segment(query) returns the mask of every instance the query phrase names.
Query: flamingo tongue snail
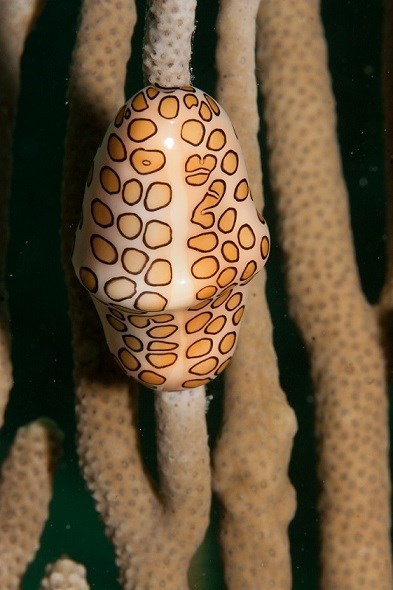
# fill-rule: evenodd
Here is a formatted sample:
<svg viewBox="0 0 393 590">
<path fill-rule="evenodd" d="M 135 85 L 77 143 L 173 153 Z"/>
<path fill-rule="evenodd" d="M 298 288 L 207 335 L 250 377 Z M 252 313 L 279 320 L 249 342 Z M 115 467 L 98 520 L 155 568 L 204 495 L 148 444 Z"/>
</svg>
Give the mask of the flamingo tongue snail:
<svg viewBox="0 0 393 590">
<path fill-rule="evenodd" d="M 73 256 L 74 269 L 82 284 L 91 294 L 102 323 L 109 348 L 124 371 L 145 385 L 158 390 L 179 390 L 197 387 L 207 383 L 223 371 L 233 354 L 245 303 L 249 282 L 262 267 L 269 254 L 269 232 L 264 219 L 257 212 L 250 193 L 246 170 L 239 143 L 228 116 L 210 96 L 191 86 L 167 89 L 150 86 L 135 94 L 120 110 L 110 126 L 96 155 L 87 180 L 80 225 L 77 230 Z"/>
</svg>

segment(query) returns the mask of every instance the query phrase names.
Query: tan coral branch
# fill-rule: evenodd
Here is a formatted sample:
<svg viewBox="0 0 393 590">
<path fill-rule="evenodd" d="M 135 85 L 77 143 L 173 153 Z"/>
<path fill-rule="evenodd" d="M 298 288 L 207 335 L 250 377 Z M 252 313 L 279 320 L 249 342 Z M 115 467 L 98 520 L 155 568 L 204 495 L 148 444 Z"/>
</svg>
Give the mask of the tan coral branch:
<svg viewBox="0 0 393 590">
<path fill-rule="evenodd" d="M 48 515 L 48 508 L 52 493 L 52 489 L 54 465 L 59 452 L 60 435 L 52 423 L 45 421 L 37 421 L 19 429 L 9 454 L 2 467 L 0 485 L 0 587 L 4 590 L 17 590 L 20 586 L 21 578 L 27 567 L 34 557 L 39 545 L 39 540 Z"/>
<path fill-rule="evenodd" d="M 63 253 L 71 300 L 71 313 L 73 320 L 77 386 L 77 409 L 80 458 L 84 474 L 115 547 L 122 580 L 125 588 L 159 587 L 174 590 L 186 588 L 189 560 L 201 541 L 206 528 L 210 502 L 210 481 L 206 427 L 204 414 L 205 402 L 203 389 L 194 394 L 167 394 L 157 402 L 159 463 L 162 485 L 158 495 L 145 472 L 140 454 L 136 410 L 136 386 L 119 373 L 109 356 L 103 334 L 91 305 L 81 292 L 81 287 L 74 277 L 70 262 L 72 239 L 82 199 L 85 176 L 93 154 L 108 123 L 124 100 L 123 92 L 126 61 L 129 53 L 129 41 L 135 19 L 135 10 L 120 2 L 113 3 L 117 10 L 110 11 L 107 3 L 85 1 L 83 6 L 81 22 L 73 58 L 69 92 L 71 109 L 66 149 L 63 231 Z M 116 29 L 117 43 L 102 48 L 102 41 L 108 39 L 104 31 Z M 111 92 L 102 85 L 110 72 L 113 80 Z M 188 469 L 178 473 L 183 455 L 189 459 Z"/>
<path fill-rule="evenodd" d="M 264 293 L 265 279 L 257 277 L 252 286 L 236 352 L 225 376 L 225 405 L 223 429 L 214 454 L 214 487 L 222 502 L 224 511 L 220 532 L 228 588 L 272 588 L 289 589 L 291 585 L 291 569 L 287 529 L 294 512 L 294 492 L 287 475 L 289 459 L 296 427 L 295 418 L 280 387 L 276 355 L 272 343 L 272 325 Z M 263 207 L 261 163 L 257 136 L 259 124 L 255 75 L 255 20 L 259 1 L 222 0 L 217 25 L 218 36 L 217 57 L 218 78 L 217 97 L 228 113 L 237 132 L 244 153 L 254 199 L 259 210 Z"/>
<path fill-rule="evenodd" d="M 86 579 L 86 569 L 81 565 L 68 558 L 63 557 L 52 564 L 46 565 L 44 578 L 42 579 L 39 590 L 89 590 L 89 586 Z"/>
<path fill-rule="evenodd" d="M 43 6 L 43 0 L 3 0 L 0 5 L 0 130 L 1 134 L 0 153 L 0 300 L 0 428 L 3 422 L 3 414 L 13 382 L 10 354 L 10 344 L 9 323 L 5 277 L 6 251 L 9 237 L 8 222 L 8 201 L 11 187 L 12 143 L 20 81 L 20 62 L 27 36 Z"/>
<path fill-rule="evenodd" d="M 144 69 L 145 79 L 151 84 L 156 84 L 163 87 L 180 86 L 190 84 L 191 39 L 194 29 L 194 20 L 196 5 L 196 0 L 152 0 L 149 7 L 144 48 Z"/>
<path fill-rule="evenodd" d="M 285 0 L 262 0 L 258 16 L 259 34 L 259 56 L 258 65 L 265 99 L 272 186 L 275 192 L 280 219 L 282 246 L 285 254 L 290 307 L 310 352 L 313 378 L 315 386 L 316 428 L 319 446 L 319 473 L 322 489 L 319 505 L 322 543 L 322 587 L 328 590 L 335 588 L 357 589 L 361 587 L 384 590 L 392 587 L 390 535 L 390 487 L 387 456 L 388 444 L 385 370 L 375 315 L 361 292 L 350 229 L 347 196 L 342 174 L 337 141 L 334 103 L 328 71 L 326 49 L 317 0 L 298 0 L 292 3 Z"/>
</svg>

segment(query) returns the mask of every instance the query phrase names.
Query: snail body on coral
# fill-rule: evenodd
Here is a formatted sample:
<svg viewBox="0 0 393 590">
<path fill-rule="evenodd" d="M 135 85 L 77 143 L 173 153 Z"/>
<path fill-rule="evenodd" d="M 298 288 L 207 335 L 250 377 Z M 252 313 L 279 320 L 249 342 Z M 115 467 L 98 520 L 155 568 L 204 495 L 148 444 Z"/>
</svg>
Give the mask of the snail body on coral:
<svg viewBox="0 0 393 590">
<path fill-rule="evenodd" d="M 257 212 L 250 193 L 246 170 L 238 140 L 227 114 L 210 96 L 191 86 L 167 89 L 150 86 L 135 94 L 120 110 L 110 126 L 96 155 L 86 185 L 81 222 L 77 231 L 73 257 L 75 270 L 81 282 L 91 295 L 101 320 L 109 348 L 124 371 L 145 385 L 158 390 L 182 390 L 206 384 L 224 370 L 233 354 L 245 302 L 249 282 L 262 267 L 269 253 L 269 233 L 265 221 Z"/>
</svg>

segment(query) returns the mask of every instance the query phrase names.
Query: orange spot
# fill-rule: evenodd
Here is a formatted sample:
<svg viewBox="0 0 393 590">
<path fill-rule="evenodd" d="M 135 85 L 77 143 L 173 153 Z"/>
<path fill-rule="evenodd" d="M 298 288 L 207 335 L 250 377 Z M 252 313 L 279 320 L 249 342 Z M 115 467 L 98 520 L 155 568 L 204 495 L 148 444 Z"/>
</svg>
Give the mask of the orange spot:
<svg viewBox="0 0 393 590">
<path fill-rule="evenodd" d="M 162 385 L 166 380 L 164 377 L 152 371 L 141 371 L 143 372 L 139 373 L 138 378 L 143 382 L 149 385 L 156 386 Z"/>
<path fill-rule="evenodd" d="M 135 150 L 131 153 L 130 162 L 133 168 L 139 173 L 143 175 L 152 173 L 160 170 L 165 166 L 166 160 L 164 153 L 158 150 L 148 150 L 141 148 Z"/>
<path fill-rule="evenodd" d="M 106 192 L 110 194 L 114 194 L 119 192 L 121 187 L 120 180 L 116 172 L 111 168 L 107 166 L 103 166 L 100 171 L 100 179 L 102 187 Z"/>
<path fill-rule="evenodd" d="M 112 160 L 120 162 L 125 160 L 127 155 L 126 149 L 121 139 L 115 134 L 111 134 L 108 140 L 107 149 L 108 149 L 108 153 Z"/>
<path fill-rule="evenodd" d="M 218 224 L 219 229 L 224 233 L 228 233 L 232 231 L 236 222 L 237 214 L 236 210 L 233 208 L 229 208 L 223 213 L 219 219 Z"/>
<path fill-rule="evenodd" d="M 121 321 L 113 316 L 107 315 L 106 318 L 111 327 L 117 331 L 121 332 L 126 330 L 126 325 Z"/>
<path fill-rule="evenodd" d="M 146 358 L 150 364 L 157 368 L 165 368 L 171 366 L 177 361 L 178 355 L 174 353 L 169 353 L 165 354 L 147 354 Z"/>
<path fill-rule="evenodd" d="M 122 262 L 124 269 L 128 272 L 132 274 L 139 274 L 143 269 L 148 262 L 148 258 L 147 254 L 140 250 L 133 248 L 128 248 L 130 249 L 125 249 L 122 255 Z"/>
<path fill-rule="evenodd" d="M 234 196 L 237 201 L 242 201 L 248 196 L 249 192 L 249 186 L 246 180 L 247 179 L 242 179 L 237 185 L 234 192 Z"/>
<path fill-rule="evenodd" d="M 211 232 L 203 233 L 189 239 L 188 242 L 188 246 L 193 249 L 203 252 L 208 252 L 212 250 L 217 246 L 218 240 L 216 234 Z"/>
<path fill-rule="evenodd" d="M 143 350 L 143 344 L 141 340 L 140 341 L 137 337 L 130 335 L 128 335 L 123 337 L 124 343 L 125 343 L 127 347 L 136 352 L 139 352 Z"/>
<path fill-rule="evenodd" d="M 135 303 L 135 307 L 143 311 L 151 311 L 155 312 L 164 310 L 168 302 L 168 300 L 160 294 L 155 292 L 145 291 L 136 299 Z"/>
<path fill-rule="evenodd" d="M 215 275 L 219 268 L 219 264 L 217 259 L 212 256 L 208 256 L 198 259 L 192 266 L 191 271 L 194 277 L 199 279 L 203 279 L 210 278 Z"/>
<path fill-rule="evenodd" d="M 160 100 L 158 111 L 161 116 L 167 119 L 171 119 L 175 118 L 178 114 L 179 108 L 179 102 L 176 96 L 167 96 Z"/>
<path fill-rule="evenodd" d="M 231 283 L 234 279 L 237 273 L 237 269 L 234 267 L 228 267 L 221 272 L 217 279 L 217 282 L 220 287 L 225 287 Z"/>
<path fill-rule="evenodd" d="M 226 136 L 223 130 L 221 129 L 214 129 L 210 134 L 207 141 L 207 148 L 216 151 L 221 150 L 224 146 L 226 142 Z"/>
<path fill-rule="evenodd" d="M 236 152 L 232 150 L 229 150 L 225 155 L 221 163 L 221 168 L 225 173 L 229 175 L 233 175 L 236 171 L 238 167 L 238 156 Z"/>
<path fill-rule="evenodd" d="M 250 225 L 246 224 L 244 224 L 239 230 L 238 235 L 238 239 L 241 246 L 245 249 L 252 249 L 255 243 L 255 235 Z"/>
<path fill-rule="evenodd" d="M 132 297 L 135 293 L 136 287 L 135 282 L 125 277 L 117 277 L 107 281 L 104 286 L 104 290 L 108 297 L 116 301 L 123 300 Z"/>
<path fill-rule="evenodd" d="M 217 291 L 217 287 L 212 285 L 209 285 L 199 290 L 196 296 L 199 300 L 207 299 L 214 296 L 215 295 Z"/>
<path fill-rule="evenodd" d="M 262 238 L 261 245 L 261 250 L 262 258 L 265 260 L 268 256 L 269 252 L 270 244 L 269 240 L 267 236 L 265 236 Z"/>
<path fill-rule="evenodd" d="M 91 205 L 92 215 L 95 222 L 102 227 L 108 227 L 113 224 L 113 215 L 109 207 L 98 199 L 94 199 Z"/>
<path fill-rule="evenodd" d="M 202 338 L 197 341 L 188 347 L 186 354 L 188 358 L 192 358 L 204 356 L 210 352 L 213 346 L 211 338 Z"/>
<path fill-rule="evenodd" d="M 91 246 L 92 251 L 96 259 L 106 264 L 114 264 L 118 258 L 117 251 L 114 245 L 110 242 L 104 238 L 98 235 L 93 235 L 90 240 Z"/>
<path fill-rule="evenodd" d="M 227 320 L 225 316 L 221 315 L 214 319 L 205 329 L 205 333 L 212 334 L 216 334 L 220 332 L 223 328 L 225 325 Z"/>
<path fill-rule="evenodd" d="M 190 368 L 190 373 L 200 375 L 205 375 L 212 372 L 217 367 L 218 363 L 218 362 L 217 358 L 213 357 L 209 357 L 209 358 L 202 361 Z"/>
<path fill-rule="evenodd" d="M 90 269 L 86 267 L 81 267 L 79 273 L 80 278 L 81 282 L 86 289 L 93 293 L 97 292 L 98 286 L 98 280 L 94 272 Z"/>
<path fill-rule="evenodd" d="M 188 334 L 194 333 L 202 329 L 212 317 L 212 312 L 204 312 L 199 314 L 187 322 L 185 327 Z"/>
<path fill-rule="evenodd" d="M 128 370 L 133 371 L 137 370 L 140 366 L 140 364 L 136 357 L 129 352 L 128 350 L 123 348 L 119 351 L 118 356 L 123 365 L 128 369 Z"/>
<path fill-rule="evenodd" d="M 227 354 L 233 347 L 235 343 L 236 339 L 236 334 L 235 332 L 231 332 L 227 334 L 226 334 L 219 344 L 219 351 L 223 354 Z"/>
<path fill-rule="evenodd" d="M 141 198 L 143 189 L 142 185 L 140 181 L 136 179 L 132 179 L 124 183 L 122 194 L 123 195 L 123 199 L 127 204 L 132 205 L 138 202 Z"/>
<path fill-rule="evenodd" d="M 148 106 L 148 104 L 144 95 L 143 92 L 140 92 L 132 99 L 131 106 L 135 111 L 141 111 L 145 110 Z"/>
<path fill-rule="evenodd" d="M 153 120 L 148 119 L 144 119 L 135 119 L 131 121 L 128 127 L 128 137 L 133 141 L 137 142 L 141 142 L 146 140 L 156 134 L 157 130 L 157 127 Z"/>
<path fill-rule="evenodd" d="M 183 140 L 192 145 L 196 146 L 200 144 L 203 140 L 205 133 L 205 127 L 200 121 L 191 119 L 184 122 L 181 129 L 181 136 Z"/>
</svg>

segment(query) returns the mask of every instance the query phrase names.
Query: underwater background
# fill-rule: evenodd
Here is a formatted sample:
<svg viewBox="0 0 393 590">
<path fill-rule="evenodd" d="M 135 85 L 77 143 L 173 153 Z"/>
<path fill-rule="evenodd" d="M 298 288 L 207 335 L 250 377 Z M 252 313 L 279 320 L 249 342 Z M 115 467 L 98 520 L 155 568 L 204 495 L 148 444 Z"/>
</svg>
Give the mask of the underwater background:
<svg viewBox="0 0 393 590">
<path fill-rule="evenodd" d="M 71 54 L 76 34 L 80 0 L 47 0 L 46 6 L 27 42 L 22 64 L 20 97 L 14 140 L 14 158 L 10 218 L 11 236 L 8 249 L 7 284 L 11 317 L 12 349 L 15 382 L 0 435 L 0 460 L 4 459 L 18 427 L 40 416 L 52 417 L 64 433 L 63 453 L 56 474 L 53 500 L 39 551 L 24 580 L 23 590 L 37 589 L 46 564 L 65 554 L 86 566 L 90 586 L 96 590 L 117 590 L 113 548 L 107 539 L 79 470 L 75 447 L 74 397 L 73 393 L 71 335 L 66 291 L 60 256 L 60 204 L 64 142 L 68 114 L 67 85 Z M 364 291 L 372 303 L 378 298 L 384 272 L 384 234 L 385 212 L 382 109 L 381 100 L 381 36 L 383 9 L 382 0 L 322 0 L 322 15 L 328 42 L 330 68 L 337 105 L 339 140 L 345 177 L 350 195 L 352 223 L 358 263 Z M 283 262 L 275 232 L 274 202 L 268 186 L 267 156 L 262 125 L 261 132 L 266 205 L 265 213 L 272 235 L 272 250 L 267 266 L 267 291 L 275 331 L 274 335 L 283 389 L 296 413 L 298 426 L 290 468 L 290 476 L 298 495 L 298 509 L 290 528 L 294 590 L 315 590 L 318 585 L 318 533 L 316 459 L 313 432 L 313 396 L 306 353 L 296 329 L 289 318 L 282 270 Z M 215 73 L 214 58 L 217 0 L 198 0 L 197 21 L 193 57 L 194 84 L 214 96 Z M 193 561 L 190 573 L 190 587 L 196 590 L 222 590 L 224 586 L 217 536 L 218 506 L 213 501 L 211 526 L 202 546 Z M 142 449 L 148 468 L 155 474 L 154 410 L 152 393 L 144 389 L 140 396 L 140 428 Z M 128 97 L 142 87 L 141 53 L 145 2 L 138 0 L 139 19 L 133 41 L 127 88 Z M 223 379 L 209 387 L 213 397 L 207 418 L 212 446 L 218 433 L 222 409 Z"/>
</svg>

